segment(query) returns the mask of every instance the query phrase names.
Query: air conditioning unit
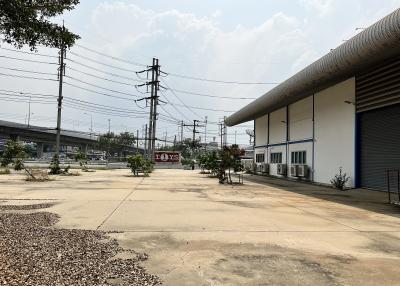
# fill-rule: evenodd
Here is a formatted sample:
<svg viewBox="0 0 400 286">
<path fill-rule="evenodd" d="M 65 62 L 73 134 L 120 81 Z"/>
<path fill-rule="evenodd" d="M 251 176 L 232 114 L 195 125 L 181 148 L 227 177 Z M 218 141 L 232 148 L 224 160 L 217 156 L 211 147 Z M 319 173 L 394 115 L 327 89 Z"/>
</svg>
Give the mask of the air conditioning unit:
<svg viewBox="0 0 400 286">
<path fill-rule="evenodd" d="M 290 176 L 295 177 L 299 176 L 298 175 L 298 165 L 291 165 L 290 168 Z"/>
<path fill-rule="evenodd" d="M 257 164 L 257 173 L 262 173 L 263 167 L 263 165 L 261 164 Z"/>
<path fill-rule="evenodd" d="M 263 171 L 262 172 L 266 174 L 269 174 L 269 164 L 267 163 L 265 163 L 261 166 L 263 166 Z"/>
<path fill-rule="evenodd" d="M 309 169 L 308 165 L 298 165 L 297 171 L 297 175 L 300 177 L 308 177 L 309 175 Z"/>
<path fill-rule="evenodd" d="M 278 164 L 277 167 L 277 171 L 278 175 L 286 175 L 287 173 L 287 168 L 286 164 Z"/>
</svg>

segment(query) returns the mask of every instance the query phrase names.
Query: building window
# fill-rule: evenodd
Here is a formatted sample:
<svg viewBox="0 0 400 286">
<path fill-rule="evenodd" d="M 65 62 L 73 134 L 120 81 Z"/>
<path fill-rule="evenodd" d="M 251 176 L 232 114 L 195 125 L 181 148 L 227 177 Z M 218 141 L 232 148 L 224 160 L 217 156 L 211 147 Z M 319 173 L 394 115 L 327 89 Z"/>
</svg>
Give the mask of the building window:
<svg viewBox="0 0 400 286">
<path fill-rule="evenodd" d="M 265 161 L 265 154 L 261 153 L 263 154 L 256 154 L 256 163 L 264 163 Z"/>
<path fill-rule="evenodd" d="M 294 164 L 306 164 L 306 151 L 293 151 L 295 152 L 291 152 L 291 163 Z"/>
<path fill-rule="evenodd" d="M 271 153 L 271 158 L 270 163 L 276 163 L 281 164 L 282 162 L 282 153 L 280 152 L 278 153 Z"/>
</svg>

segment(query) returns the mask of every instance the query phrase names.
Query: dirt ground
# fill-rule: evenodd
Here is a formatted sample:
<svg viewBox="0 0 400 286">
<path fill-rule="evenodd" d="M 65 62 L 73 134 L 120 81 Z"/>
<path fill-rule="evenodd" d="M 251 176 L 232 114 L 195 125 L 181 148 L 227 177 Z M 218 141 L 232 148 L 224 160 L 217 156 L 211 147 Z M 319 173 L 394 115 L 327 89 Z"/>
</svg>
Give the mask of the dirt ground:
<svg viewBox="0 0 400 286">
<path fill-rule="evenodd" d="M 160 277 L 166 285 L 376 285 L 400 285 L 400 208 L 385 204 L 386 194 L 364 190 L 341 192 L 327 188 L 275 179 L 247 176 L 244 185 L 219 185 L 216 179 L 209 178 L 195 171 L 173 170 L 157 170 L 148 178 L 132 178 L 127 170 L 110 170 L 84 174 L 78 177 L 59 177 L 52 181 L 42 183 L 24 182 L 24 175 L 0 175 L 0 205 L 17 205 L 53 203 L 47 210 L 60 216 L 56 228 L 112 231 L 111 236 L 117 239 L 121 246 L 149 254 L 149 259 L 143 264 L 149 272 Z"/>
</svg>

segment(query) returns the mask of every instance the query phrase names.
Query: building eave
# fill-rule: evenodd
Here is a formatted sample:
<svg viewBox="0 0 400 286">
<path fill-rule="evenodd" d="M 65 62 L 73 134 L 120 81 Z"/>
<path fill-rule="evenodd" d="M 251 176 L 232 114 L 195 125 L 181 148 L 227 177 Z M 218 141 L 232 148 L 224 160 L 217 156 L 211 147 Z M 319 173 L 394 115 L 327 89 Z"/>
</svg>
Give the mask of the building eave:
<svg viewBox="0 0 400 286">
<path fill-rule="evenodd" d="M 400 56 L 400 9 L 398 9 L 387 16 L 361 32 L 329 53 L 305 68 L 279 85 L 246 106 L 226 119 L 227 126 L 234 126 L 252 120 L 295 102 L 340 82 L 355 75 L 361 71 L 368 69 L 382 62 L 394 57 Z"/>
</svg>

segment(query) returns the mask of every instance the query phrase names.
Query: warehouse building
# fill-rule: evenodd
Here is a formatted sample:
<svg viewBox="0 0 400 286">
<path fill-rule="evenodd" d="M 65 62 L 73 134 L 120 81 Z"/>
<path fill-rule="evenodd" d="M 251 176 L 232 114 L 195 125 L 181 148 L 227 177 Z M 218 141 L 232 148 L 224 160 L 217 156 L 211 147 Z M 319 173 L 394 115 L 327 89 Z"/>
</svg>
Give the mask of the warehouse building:
<svg viewBox="0 0 400 286">
<path fill-rule="evenodd" d="M 340 168 L 350 176 L 349 187 L 360 187 L 374 189 L 386 189 L 386 169 L 400 169 L 400 8 L 346 42 L 226 119 L 226 125 L 231 126 L 254 120 L 255 138 L 255 152 L 254 159 L 257 166 L 257 172 L 291 178 L 300 178 L 319 183 L 329 184 L 332 178 L 338 173 Z"/>
</svg>

